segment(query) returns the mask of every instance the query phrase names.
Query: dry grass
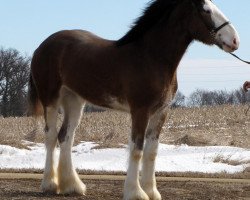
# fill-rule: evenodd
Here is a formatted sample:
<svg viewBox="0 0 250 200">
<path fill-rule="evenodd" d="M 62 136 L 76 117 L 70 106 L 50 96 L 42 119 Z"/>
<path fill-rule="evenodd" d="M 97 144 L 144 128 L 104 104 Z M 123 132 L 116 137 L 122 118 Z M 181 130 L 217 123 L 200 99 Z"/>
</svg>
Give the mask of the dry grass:
<svg viewBox="0 0 250 200">
<path fill-rule="evenodd" d="M 190 108 L 183 108 L 173 109 L 169 111 L 168 119 L 164 125 L 160 140 L 162 143 L 171 144 L 187 144 L 193 146 L 216 145 L 236 146 L 246 148 L 250 148 L 250 113 L 246 113 L 248 106 L 220 106 L 218 107 Z M 101 147 L 119 147 L 120 145 L 127 144 L 129 133 L 130 135 L 131 124 L 130 115 L 122 112 L 106 111 L 108 112 L 96 113 L 85 113 L 79 126 L 75 138 L 75 145 L 82 141 L 93 141 L 99 143 Z M 33 118 L 25 117 L 20 118 L 0 118 L 0 144 L 4 144 L 24 148 L 26 147 L 22 142 L 22 140 L 26 140 L 34 142 L 38 142 L 42 143 L 44 140 L 44 135 L 43 131 L 44 123 L 42 118 L 38 124 Z M 58 129 L 61 122 L 61 119 L 58 124 Z"/>
<path fill-rule="evenodd" d="M 233 166 L 243 165 L 246 164 L 250 164 L 250 160 L 244 160 L 246 161 L 239 160 L 235 160 L 231 158 L 231 156 L 224 157 L 220 155 L 218 156 L 214 159 L 215 164 L 216 163 L 223 163 Z"/>
<path fill-rule="evenodd" d="M 176 109 L 171 111 L 170 114 L 168 123 L 165 124 L 165 130 L 162 135 L 164 141 L 174 144 L 178 141 L 183 138 L 190 138 L 186 141 L 191 143 L 190 145 L 200 146 L 201 145 L 217 145 L 236 146 L 240 147 L 249 148 L 250 146 L 250 114 L 244 114 L 248 106 L 220 106 L 218 107 L 190 108 Z"/>
</svg>

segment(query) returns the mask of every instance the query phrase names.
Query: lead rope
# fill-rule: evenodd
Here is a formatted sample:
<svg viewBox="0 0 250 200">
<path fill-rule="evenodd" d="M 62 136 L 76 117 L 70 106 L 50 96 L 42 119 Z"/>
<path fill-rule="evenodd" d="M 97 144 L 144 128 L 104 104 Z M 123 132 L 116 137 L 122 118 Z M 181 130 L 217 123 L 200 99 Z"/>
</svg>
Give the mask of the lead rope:
<svg viewBox="0 0 250 200">
<path fill-rule="evenodd" d="M 233 53 L 228 52 L 231 54 L 231 55 L 243 62 L 247 64 L 250 64 L 250 62 L 248 61 L 246 61 L 242 59 Z"/>
<path fill-rule="evenodd" d="M 230 24 L 230 21 L 228 21 L 224 23 L 223 24 L 216 28 L 211 30 L 211 34 L 214 35 L 221 29 L 226 26 Z M 229 52 L 231 55 L 243 62 L 247 64 L 250 64 L 250 62 L 248 61 L 246 61 L 242 59 L 233 53 Z M 247 117 L 247 115 L 250 109 L 250 105 L 249 103 L 248 107 L 244 112 Z"/>
<path fill-rule="evenodd" d="M 250 62 L 248 61 L 246 61 L 240 58 L 236 55 L 232 53 L 230 53 L 231 55 L 243 62 L 247 64 L 250 64 Z M 247 109 L 244 111 L 245 115 L 246 117 L 250 109 L 250 104 L 249 104 Z"/>
<path fill-rule="evenodd" d="M 243 62 L 247 64 L 250 64 L 250 62 L 248 61 L 246 61 L 240 58 L 236 55 L 232 53 L 230 53 L 231 55 Z M 247 109 L 244 111 L 245 115 L 246 117 L 250 109 L 250 104 L 249 104 Z"/>
</svg>

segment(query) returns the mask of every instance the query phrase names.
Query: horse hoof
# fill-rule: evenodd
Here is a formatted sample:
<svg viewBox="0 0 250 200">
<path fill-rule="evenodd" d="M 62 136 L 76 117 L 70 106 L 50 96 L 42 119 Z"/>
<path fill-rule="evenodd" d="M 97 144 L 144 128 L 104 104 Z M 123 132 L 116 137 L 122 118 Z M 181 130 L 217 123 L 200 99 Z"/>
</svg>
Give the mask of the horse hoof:
<svg viewBox="0 0 250 200">
<path fill-rule="evenodd" d="M 152 190 L 148 192 L 146 190 L 147 195 L 149 196 L 150 200 L 162 200 L 161 195 L 157 189 L 153 189 L 155 190 Z"/>
<path fill-rule="evenodd" d="M 124 198 L 122 199 L 127 200 L 149 200 L 149 198 L 147 194 L 141 189 L 134 191 L 130 191 L 124 194 Z"/>
<path fill-rule="evenodd" d="M 86 186 L 80 179 L 78 180 L 71 181 L 65 182 L 63 183 L 65 184 L 59 183 L 59 193 L 62 194 L 72 194 L 85 195 L 86 193 Z"/>
<path fill-rule="evenodd" d="M 50 193 L 54 194 L 57 193 L 58 189 L 58 185 L 56 181 L 52 180 L 46 182 L 44 181 L 42 181 L 42 183 L 40 187 L 41 191 L 45 193 Z"/>
</svg>

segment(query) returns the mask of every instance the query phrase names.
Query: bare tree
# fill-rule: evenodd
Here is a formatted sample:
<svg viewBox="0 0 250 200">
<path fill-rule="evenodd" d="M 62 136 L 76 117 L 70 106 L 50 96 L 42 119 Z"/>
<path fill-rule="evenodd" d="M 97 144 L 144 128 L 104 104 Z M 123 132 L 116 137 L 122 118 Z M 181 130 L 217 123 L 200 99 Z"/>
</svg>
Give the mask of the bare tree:
<svg viewBox="0 0 250 200">
<path fill-rule="evenodd" d="M 219 90 L 221 91 L 217 91 L 211 92 L 212 100 L 213 98 L 213 105 L 219 105 L 228 104 L 230 100 L 230 96 L 227 91 Z"/>
<path fill-rule="evenodd" d="M 185 100 L 186 98 L 184 94 L 183 94 L 179 91 L 177 91 L 177 92 L 174 99 L 173 100 L 171 104 L 171 107 L 175 108 L 178 107 L 184 107 L 185 105 Z"/>
<path fill-rule="evenodd" d="M 202 106 L 203 102 L 203 92 L 205 91 L 198 89 L 196 90 L 192 93 L 190 95 L 188 99 L 188 101 L 187 105 L 191 107 Z"/>
<path fill-rule="evenodd" d="M 244 91 L 241 87 L 240 89 L 236 90 L 234 93 L 236 104 L 247 104 L 245 103 L 249 102 L 250 98 L 249 99 L 249 94 L 245 92 Z"/>
<path fill-rule="evenodd" d="M 30 58 L 21 55 L 17 50 L 13 49 L 5 49 L 1 48 L 0 51 L 0 114 L 5 117 L 10 116 L 20 116 L 24 114 L 26 102 L 27 91 L 29 75 Z"/>
</svg>

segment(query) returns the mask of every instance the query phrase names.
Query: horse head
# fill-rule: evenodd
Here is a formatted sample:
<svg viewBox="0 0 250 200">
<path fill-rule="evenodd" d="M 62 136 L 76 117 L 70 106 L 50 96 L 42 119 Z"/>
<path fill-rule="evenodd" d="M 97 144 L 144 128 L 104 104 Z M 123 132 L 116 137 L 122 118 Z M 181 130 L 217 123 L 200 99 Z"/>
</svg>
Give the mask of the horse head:
<svg viewBox="0 0 250 200">
<path fill-rule="evenodd" d="M 234 27 L 227 18 L 217 7 L 211 0 L 189 0 L 194 9 L 193 10 L 193 17 L 191 21 L 190 32 L 194 38 L 202 42 L 210 45 L 215 44 L 222 49 L 227 52 L 232 52 L 238 49 L 240 41 L 238 34 Z"/>
</svg>

